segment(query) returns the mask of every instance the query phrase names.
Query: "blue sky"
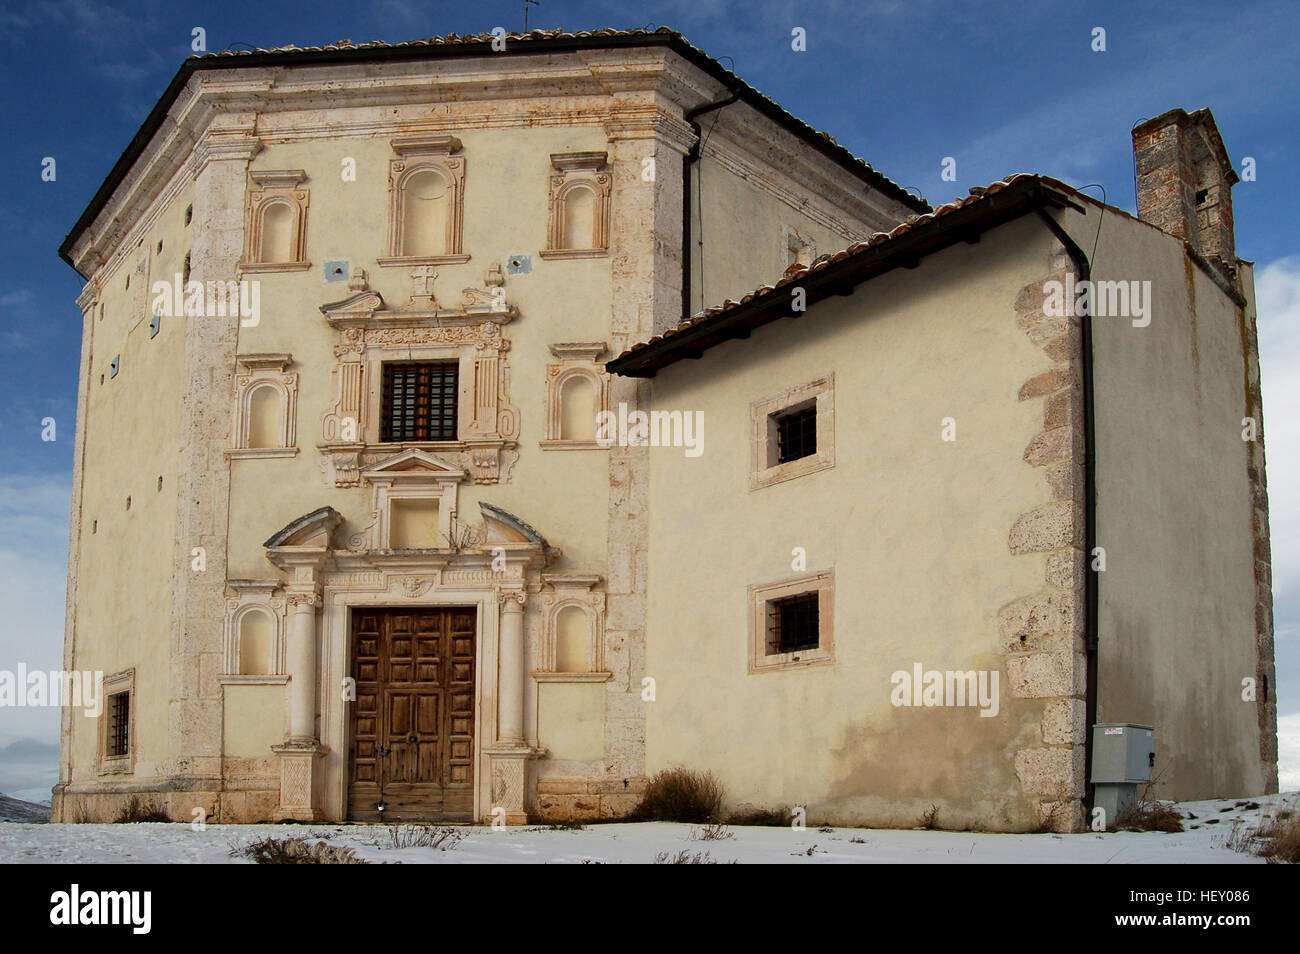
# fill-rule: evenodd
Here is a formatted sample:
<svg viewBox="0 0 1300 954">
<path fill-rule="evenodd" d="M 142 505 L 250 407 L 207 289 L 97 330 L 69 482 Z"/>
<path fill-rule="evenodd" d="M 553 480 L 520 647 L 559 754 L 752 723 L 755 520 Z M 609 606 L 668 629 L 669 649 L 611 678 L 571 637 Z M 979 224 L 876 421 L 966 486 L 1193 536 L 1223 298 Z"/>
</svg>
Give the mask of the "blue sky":
<svg viewBox="0 0 1300 954">
<path fill-rule="evenodd" d="M 1112 205 L 1135 208 L 1130 128 L 1172 107 L 1212 108 L 1234 162 L 1255 158 L 1258 178 L 1234 189 L 1238 255 L 1256 261 L 1274 550 L 1280 710 L 1288 740 L 1300 737 L 1300 243 L 1297 237 L 1300 92 L 1295 45 L 1300 5 L 1290 2 L 1161 4 L 1154 10 L 1127 2 L 1060 3 L 831 0 L 647 0 L 635 3 L 544 0 L 530 12 L 532 27 L 579 29 L 670 25 L 790 110 L 936 205 L 1015 171 L 1044 172 L 1077 185 L 1101 183 Z M 0 447 L 0 588 L 9 627 L 0 636 L 0 669 L 60 666 L 69 494 L 80 326 L 75 300 L 83 281 L 56 256 L 57 247 L 185 57 L 194 26 L 206 29 L 208 49 L 420 37 L 523 27 L 523 1 L 463 3 L 375 0 L 198 4 L 57 0 L 0 9 L 0 90 L 10 145 L 0 153 L 0 246 L 9 265 L 0 284 L 0 348 L 7 373 L 0 377 Z M 0 709 L 0 792 L 47 790 L 57 733 L 57 712 Z M 41 162 L 47 155 L 57 159 L 57 181 L 41 181 Z M 957 182 L 940 180 L 942 158 L 956 158 Z M 807 52 L 791 51 L 791 30 L 807 30 Z M 41 441 L 41 419 L 56 419 L 57 441 Z M 1106 29 L 1106 52 L 1091 50 L 1092 30 Z M 1299 752 L 1284 767 L 1300 787 Z"/>
</svg>

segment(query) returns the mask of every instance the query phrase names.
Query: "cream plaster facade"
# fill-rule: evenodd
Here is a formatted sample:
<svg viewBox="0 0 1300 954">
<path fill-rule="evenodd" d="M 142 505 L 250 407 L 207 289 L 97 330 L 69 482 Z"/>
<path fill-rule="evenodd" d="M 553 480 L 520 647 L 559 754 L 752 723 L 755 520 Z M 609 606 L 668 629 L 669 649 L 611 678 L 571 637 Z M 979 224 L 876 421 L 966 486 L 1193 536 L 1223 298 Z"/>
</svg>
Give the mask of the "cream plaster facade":
<svg viewBox="0 0 1300 954">
<path fill-rule="evenodd" d="M 1180 239 L 1061 187 L 1050 212 L 1019 211 L 909 255 L 872 278 L 867 294 L 836 285 L 812 307 L 722 337 L 648 372 L 631 366 L 638 347 L 672 347 L 687 314 L 789 275 L 812 283 L 826 253 L 943 233 L 942 217 L 795 121 L 668 32 L 513 38 L 499 55 L 487 38 L 202 58 L 186 63 L 141 152 L 125 159 L 64 247 L 86 279 L 65 666 L 132 674 L 130 771 L 103 771 L 99 723 L 66 713 L 54 820 L 111 817 L 132 793 L 149 793 L 176 820 L 268 821 L 348 818 L 356 612 L 456 608 L 474 616 L 470 822 L 622 816 L 636 805 L 649 774 L 676 764 L 715 772 L 736 808 L 806 808 L 811 821 L 910 827 L 933 804 L 945 827 L 1076 830 L 1085 823 L 1088 718 L 1156 723 L 1164 796 L 1253 794 L 1276 786 L 1275 706 L 1228 702 L 1238 673 L 1272 678 L 1271 605 L 1262 444 L 1242 447 L 1232 422 L 1260 412 L 1249 267 L 1226 278 Z M 1152 328 L 1047 316 L 1043 283 L 1079 271 L 1065 239 L 1089 248 L 1098 216 L 1106 218 L 1093 275 L 1151 279 L 1162 292 Z M 456 439 L 388 440 L 381 422 L 385 363 L 434 360 L 457 368 Z M 703 412 L 705 451 L 601 444 L 581 426 L 584 414 L 621 408 Z M 889 678 L 914 666 L 997 675 L 997 711 L 892 705 Z M 189 266 L 196 282 L 257 281 L 257 315 L 163 315 L 151 336 L 152 286 Z M 771 601 L 812 590 L 825 608 L 817 651 L 765 652 L 762 626 Z M 775 464 L 771 415 L 796 404 L 815 408 L 816 456 Z M 1089 533 L 1108 549 L 1110 569 L 1088 577 Z M 1191 517 L 1181 522 L 1150 506 L 1153 483 Z M 1096 485 L 1086 472 L 1087 408 L 1096 430 Z M 1172 433 L 1179 452 L 1131 462 Z M 1218 497 L 1186 493 L 1188 469 Z"/>
<path fill-rule="evenodd" d="M 557 380 L 583 374 L 600 406 L 646 406 L 647 385 L 603 374 L 599 361 L 677 322 L 682 304 L 682 160 L 696 140 L 686 113 L 728 93 L 720 78 L 650 33 L 646 44 L 516 56 L 420 57 L 362 64 L 268 66 L 198 62 L 146 145 L 66 250 L 87 280 L 67 643 L 68 666 L 134 670 L 134 773 L 109 777 L 95 770 L 95 725 L 67 719 L 56 818 L 110 817 L 132 792 L 154 793 L 173 817 L 189 819 L 196 808 L 224 820 L 344 818 L 347 804 L 349 704 L 339 689 L 350 670 L 350 613 L 356 607 L 473 607 L 477 623 L 473 820 L 626 812 L 645 783 L 645 654 L 649 453 L 565 438 Z M 917 207 L 881 192 L 862 198 L 862 176 L 747 105 L 743 129 L 708 145 L 705 176 L 706 272 L 733 289 L 757 283 L 793 228 L 833 245 L 898 221 Z M 395 359 L 454 361 L 460 369 L 457 441 L 385 444 L 379 431 L 380 367 Z M 196 281 L 257 281 L 257 316 L 162 316 L 159 335 L 148 337 L 152 284 L 183 274 Z M 403 188 L 424 165 L 438 168 L 450 191 L 445 244 L 426 255 L 405 245 Z M 554 628 L 564 606 L 582 606 L 592 642 L 586 672 L 557 671 Z M 583 187 L 594 193 L 589 247 L 578 248 L 555 203 Z M 724 236 L 758 213 L 768 227 L 763 258 L 734 257 Z M 254 646 L 267 671 L 244 674 L 240 645 Z M 804 210 L 807 177 L 831 185 Z M 727 145 L 748 135 L 766 141 L 761 154 Z M 410 528 L 437 521 L 428 539 Z"/>
</svg>

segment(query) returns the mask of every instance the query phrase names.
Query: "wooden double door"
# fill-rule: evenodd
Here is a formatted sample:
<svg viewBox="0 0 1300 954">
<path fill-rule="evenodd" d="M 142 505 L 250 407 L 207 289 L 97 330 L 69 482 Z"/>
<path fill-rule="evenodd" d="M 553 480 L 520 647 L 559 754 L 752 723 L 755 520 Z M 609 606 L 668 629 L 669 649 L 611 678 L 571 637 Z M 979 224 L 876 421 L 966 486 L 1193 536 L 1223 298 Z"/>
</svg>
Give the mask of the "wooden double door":
<svg viewBox="0 0 1300 954">
<path fill-rule="evenodd" d="M 356 682 L 356 701 L 351 705 L 352 713 L 348 814 L 350 819 L 364 821 L 390 820 L 444 822 L 473 821 L 475 657 L 475 610 L 471 608 L 355 609 L 352 614 L 353 654 L 352 675 Z M 386 810 L 379 812 L 381 798 Z"/>
</svg>

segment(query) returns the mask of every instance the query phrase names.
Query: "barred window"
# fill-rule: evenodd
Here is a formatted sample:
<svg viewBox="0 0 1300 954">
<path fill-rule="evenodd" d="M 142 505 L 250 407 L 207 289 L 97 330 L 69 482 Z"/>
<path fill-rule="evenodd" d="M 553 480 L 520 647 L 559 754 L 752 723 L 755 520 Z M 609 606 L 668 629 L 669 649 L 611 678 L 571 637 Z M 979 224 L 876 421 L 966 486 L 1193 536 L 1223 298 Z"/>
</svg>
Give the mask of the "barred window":
<svg viewBox="0 0 1300 954">
<path fill-rule="evenodd" d="M 125 757 L 129 752 L 130 691 L 125 691 L 109 695 L 107 710 L 108 719 L 105 754 L 109 757 Z"/>
<path fill-rule="evenodd" d="M 817 453 L 817 413 L 815 401 L 809 401 L 774 416 L 777 440 L 777 465 L 811 456 Z"/>
<path fill-rule="evenodd" d="M 381 424 L 381 441 L 386 442 L 454 441 L 457 436 L 457 411 L 458 365 L 453 362 L 433 363 L 384 363 L 383 368 L 383 390 Z"/>
<path fill-rule="evenodd" d="M 815 649 L 819 646 L 819 592 L 813 592 L 772 600 L 767 603 L 767 653 L 771 655 Z"/>
</svg>

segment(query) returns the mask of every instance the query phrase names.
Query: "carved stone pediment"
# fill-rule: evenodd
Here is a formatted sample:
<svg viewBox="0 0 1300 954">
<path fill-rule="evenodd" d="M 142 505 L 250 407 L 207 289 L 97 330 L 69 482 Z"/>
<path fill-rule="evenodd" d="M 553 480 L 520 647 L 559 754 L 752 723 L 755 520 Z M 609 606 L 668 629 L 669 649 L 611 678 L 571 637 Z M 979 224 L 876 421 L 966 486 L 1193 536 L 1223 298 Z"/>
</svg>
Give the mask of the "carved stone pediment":
<svg viewBox="0 0 1300 954">
<path fill-rule="evenodd" d="M 458 483 L 466 478 L 465 471 L 431 453 L 416 448 L 412 448 L 385 458 L 361 470 L 361 477 L 373 484 L 377 483 L 411 485 L 418 483 L 431 484 Z"/>
<path fill-rule="evenodd" d="M 336 328 L 364 328 L 368 330 L 387 328 L 426 328 L 474 327 L 486 322 L 503 326 L 519 316 L 518 307 L 504 302 L 504 297 L 491 291 L 468 288 L 463 291 L 462 303 L 455 307 L 405 307 L 401 309 L 387 309 L 380 294 L 370 290 L 341 301 L 321 306 L 320 310 L 329 324 Z"/>
<path fill-rule="evenodd" d="M 503 325 L 519 317 L 519 309 L 506 301 L 504 283 L 499 263 L 493 263 L 485 277 L 486 288 L 463 288 L 461 302 L 456 306 L 438 304 L 432 288 L 438 271 L 425 265 L 412 271 L 413 285 L 410 300 L 399 308 L 390 308 L 378 292 L 366 287 L 346 299 L 320 306 L 320 311 L 331 326 L 339 329 L 360 328 L 371 330 L 388 327 L 401 328 L 476 326 L 486 322 Z M 360 284 L 366 284 L 363 272 Z"/>
<path fill-rule="evenodd" d="M 319 308 L 327 320 L 333 327 L 345 327 L 365 324 L 378 312 L 384 311 L 386 307 L 383 298 L 378 292 L 366 289 L 340 301 L 323 305 Z"/>
</svg>

